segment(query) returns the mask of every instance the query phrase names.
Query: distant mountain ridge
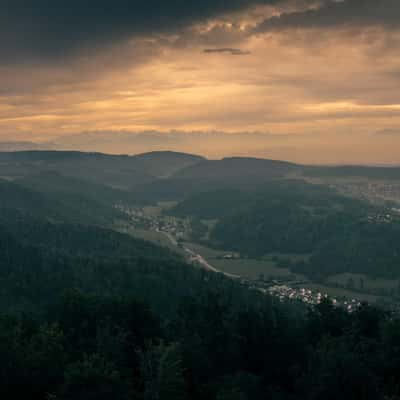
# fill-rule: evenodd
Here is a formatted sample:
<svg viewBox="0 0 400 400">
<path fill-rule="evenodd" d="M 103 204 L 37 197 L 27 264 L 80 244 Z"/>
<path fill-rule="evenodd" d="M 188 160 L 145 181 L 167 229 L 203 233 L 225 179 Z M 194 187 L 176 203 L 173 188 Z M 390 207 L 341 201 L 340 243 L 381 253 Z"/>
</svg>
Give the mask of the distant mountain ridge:
<svg viewBox="0 0 400 400">
<path fill-rule="evenodd" d="M 206 160 L 183 169 L 176 174 L 175 178 L 205 179 L 227 181 L 237 180 L 239 179 L 247 182 L 252 181 L 257 181 L 267 179 L 283 177 L 289 173 L 299 170 L 300 166 L 288 162 L 264 159 L 243 157 L 232 157 L 219 160 Z"/>
<path fill-rule="evenodd" d="M 148 173 L 158 177 L 165 178 L 173 175 L 181 170 L 206 160 L 206 158 L 201 156 L 185 153 L 169 151 L 154 151 L 140 154 L 133 156 L 135 160 L 139 160 Z"/>
<path fill-rule="evenodd" d="M 53 147 L 49 144 L 42 144 L 26 141 L 0 141 L 0 152 L 26 151 L 27 150 L 45 150 L 50 149 Z"/>
<path fill-rule="evenodd" d="M 221 185 L 229 186 L 236 185 L 256 185 L 270 180 L 287 178 L 353 176 L 358 177 L 386 179 L 400 179 L 400 167 L 334 166 L 307 166 L 284 161 L 246 157 L 232 157 L 214 160 L 197 155 L 170 151 L 158 151 L 133 155 L 114 155 L 102 153 L 88 153 L 76 151 L 26 150 L 27 151 L 0 152 L 0 178 L 14 180 L 45 173 L 54 172 L 66 177 L 70 177 L 124 191 L 134 191 L 140 198 L 142 193 L 151 191 L 156 195 L 165 193 L 167 198 L 173 198 L 176 189 L 176 197 L 182 194 L 192 194 L 196 191 L 214 189 Z"/>
<path fill-rule="evenodd" d="M 38 151 L 0 152 L 0 162 L 2 166 L 0 175 L 10 177 L 18 177 L 49 171 L 56 171 L 62 174 L 92 180 L 115 187 L 127 188 L 153 179 L 171 176 L 179 170 L 204 160 L 202 156 L 173 152 L 155 152 L 136 155 L 113 155 L 102 153 L 89 153 L 74 151 L 56 151 L 52 150 Z"/>
</svg>

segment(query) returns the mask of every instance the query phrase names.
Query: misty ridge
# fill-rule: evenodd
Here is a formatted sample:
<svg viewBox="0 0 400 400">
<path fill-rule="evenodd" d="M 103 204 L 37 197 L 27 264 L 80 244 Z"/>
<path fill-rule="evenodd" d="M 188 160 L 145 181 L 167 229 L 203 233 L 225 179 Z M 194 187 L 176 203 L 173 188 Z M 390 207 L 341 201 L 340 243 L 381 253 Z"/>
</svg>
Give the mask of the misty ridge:
<svg viewBox="0 0 400 400">
<path fill-rule="evenodd" d="M 304 164 L 335 165 L 400 165 L 397 152 L 395 151 L 399 135 L 395 129 L 386 129 L 373 132 L 368 132 L 348 142 L 340 143 L 344 139 L 333 136 L 320 140 L 316 134 L 280 134 L 256 132 L 193 131 L 171 131 L 163 132 L 155 130 L 133 132 L 125 131 L 98 131 L 64 135 L 59 135 L 48 141 L 5 141 L 0 135 L 0 151 L 43 150 L 61 150 L 135 155 L 148 152 L 165 150 L 190 153 L 196 148 L 196 153 L 212 159 L 234 156 L 263 158 L 282 159 Z M 386 149 L 388 145 L 393 149 L 392 154 L 382 157 L 382 149 Z"/>
<path fill-rule="evenodd" d="M 228 148 L 233 152 L 243 151 L 243 140 L 246 140 L 248 148 L 244 150 L 250 153 L 258 150 L 261 142 L 266 144 L 270 141 L 285 139 L 284 135 L 280 137 L 268 134 L 245 132 L 241 133 L 209 132 L 189 132 L 173 131 L 167 132 L 149 131 L 133 133 L 129 132 L 113 132 L 90 132 L 58 137 L 50 141 L 38 143 L 18 141 L 14 142 L 0 141 L 0 150 L 4 151 L 23 150 L 66 150 L 93 151 L 118 154 L 138 154 L 153 151 L 161 151 L 168 149 L 175 151 L 188 152 L 194 148 L 198 149 L 199 153 L 212 151 L 215 155 L 222 154 Z"/>
</svg>

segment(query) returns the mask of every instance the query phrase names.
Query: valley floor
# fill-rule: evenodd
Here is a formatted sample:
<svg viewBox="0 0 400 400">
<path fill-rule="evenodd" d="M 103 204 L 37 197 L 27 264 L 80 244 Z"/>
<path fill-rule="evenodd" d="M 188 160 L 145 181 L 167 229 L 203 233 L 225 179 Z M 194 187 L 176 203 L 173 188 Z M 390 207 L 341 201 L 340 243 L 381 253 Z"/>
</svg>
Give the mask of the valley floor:
<svg viewBox="0 0 400 400">
<path fill-rule="evenodd" d="M 384 294 L 389 289 L 396 290 L 400 283 L 392 280 L 373 280 L 361 275 L 343 274 L 331 277 L 323 282 L 313 282 L 303 275 L 293 273 L 287 268 L 278 267 L 275 257 L 271 255 L 258 259 L 241 258 L 240 254 L 227 250 L 217 250 L 188 240 L 189 222 L 176 218 L 163 216 L 161 206 L 126 211 L 130 218 L 128 223 L 116 228 L 121 231 L 140 239 L 147 240 L 179 253 L 190 263 L 216 273 L 222 273 L 228 277 L 239 280 L 245 285 L 253 289 L 269 293 L 282 299 L 298 300 L 308 303 L 318 303 L 323 298 L 328 296 L 333 299 L 335 303 L 342 305 L 350 310 L 361 302 L 376 303 L 393 303 L 393 298 Z M 295 259 L 298 255 L 283 255 Z"/>
</svg>

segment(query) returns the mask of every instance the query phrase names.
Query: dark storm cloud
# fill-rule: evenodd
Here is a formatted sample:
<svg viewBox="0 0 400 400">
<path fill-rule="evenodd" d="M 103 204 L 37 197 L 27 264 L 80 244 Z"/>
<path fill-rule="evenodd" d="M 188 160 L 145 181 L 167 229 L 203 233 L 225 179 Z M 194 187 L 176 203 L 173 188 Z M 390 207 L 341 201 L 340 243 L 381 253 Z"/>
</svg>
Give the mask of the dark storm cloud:
<svg viewBox="0 0 400 400">
<path fill-rule="evenodd" d="M 209 54 L 216 53 L 223 54 L 227 54 L 237 56 L 248 55 L 252 54 L 248 51 L 243 50 L 236 48 L 207 48 L 209 49 L 204 49 L 203 52 Z"/>
<path fill-rule="evenodd" d="M 104 46 L 115 41 L 129 38 L 136 35 L 174 32 L 190 24 L 228 12 L 239 11 L 253 5 L 278 3 L 283 0 L 176 0 L 172 1 L 162 0 L 91 0 L 0 0 L 0 48 L 2 63 L 8 60 L 64 56 L 66 54 Z"/>
<path fill-rule="evenodd" d="M 154 0 L 26 0 L 0 0 L 0 51 L 1 63 L 49 59 L 63 59 L 70 55 L 80 55 L 100 49 L 107 49 L 109 45 L 137 36 L 148 36 L 178 32 L 194 23 L 202 21 L 228 13 L 244 10 L 257 5 L 275 5 L 290 4 L 315 5 L 317 0 Z M 280 16 L 267 19 L 256 28 L 256 32 L 294 28 L 310 28 L 317 27 L 326 28 L 340 26 L 378 25 L 386 27 L 395 27 L 399 26 L 400 10 L 400 2 L 396 0 L 319 0 L 322 6 L 304 11 L 288 11 Z"/>
<path fill-rule="evenodd" d="M 320 7 L 303 11 L 290 13 L 284 13 L 279 16 L 268 19 L 262 23 L 256 28 L 256 32 L 260 32 L 298 28 L 300 29 L 305 28 L 352 28 L 375 27 L 382 27 L 388 29 L 400 28 L 400 0 L 328 0 Z"/>
</svg>

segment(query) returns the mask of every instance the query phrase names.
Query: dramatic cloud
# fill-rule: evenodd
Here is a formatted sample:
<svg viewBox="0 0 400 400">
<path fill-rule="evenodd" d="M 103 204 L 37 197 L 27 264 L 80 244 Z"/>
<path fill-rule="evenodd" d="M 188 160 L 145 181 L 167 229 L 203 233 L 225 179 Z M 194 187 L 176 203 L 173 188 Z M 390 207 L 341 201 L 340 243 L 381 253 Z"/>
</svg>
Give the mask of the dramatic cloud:
<svg viewBox="0 0 400 400">
<path fill-rule="evenodd" d="M 109 45 L 111 43 L 138 35 L 153 36 L 151 35 L 173 33 L 193 23 L 206 20 L 228 12 L 235 12 L 255 5 L 280 3 L 280 0 L 177 0 L 173 1 L 157 0 L 113 0 L 99 0 L 95 2 L 76 0 L 0 0 L 0 49 L 2 62 L 9 60 L 47 57 L 56 58 L 72 52 L 80 53 Z"/>
<path fill-rule="evenodd" d="M 246 51 L 236 48 L 217 48 L 215 49 L 204 49 L 203 52 L 206 53 L 212 54 L 213 53 L 223 53 L 236 56 L 247 55 L 252 54 L 248 51 Z"/>
<path fill-rule="evenodd" d="M 389 0 L 181 0 L 171 2 L 163 0 L 68 1 L 54 0 L 0 0 L 0 141 L 50 142 L 67 147 L 66 136 L 71 147 L 119 152 L 140 144 L 144 149 L 169 147 L 216 156 L 229 153 L 264 156 L 313 162 L 342 160 L 347 161 L 400 162 L 398 148 L 400 136 L 395 134 L 370 134 L 374 132 L 400 131 L 400 58 L 399 1 Z M 247 132 L 272 132 L 272 135 L 251 135 Z M 220 135 L 201 135 L 200 132 L 225 132 Z M 79 135 L 83 132 L 94 132 L 84 139 Z M 181 135 L 163 133 L 179 130 Z M 140 131 L 140 137 L 130 138 Z"/>
<path fill-rule="evenodd" d="M 142 1 L 138 0 L 98 0 L 94 2 L 75 0 L 0 0 L 0 52 L 2 63 L 19 61 L 51 59 L 62 59 L 68 55 L 84 55 L 101 49 L 105 50 L 116 43 L 137 37 L 160 38 L 179 33 L 191 26 L 225 16 L 229 14 L 247 13 L 249 17 L 246 21 L 241 21 L 240 29 L 249 35 L 266 31 L 299 28 L 320 28 L 341 27 L 354 28 L 358 26 L 394 28 L 399 28 L 400 12 L 400 3 L 396 0 L 203 0 L 179 0 L 175 1 L 155 0 Z M 262 7 L 275 7 L 275 11 L 262 18 Z"/>
<path fill-rule="evenodd" d="M 292 29 L 307 28 L 305 29 L 316 28 L 324 29 L 337 28 L 366 28 L 381 27 L 391 29 L 396 29 L 400 28 L 400 2 L 397 0 L 330 0 L 323 3 L 320 7 L 312 8 L 297 12 L 286 12 L 266 20 L 257 26 L 255 32 L 263 32 L 273 30 Z"/>
</svg>

